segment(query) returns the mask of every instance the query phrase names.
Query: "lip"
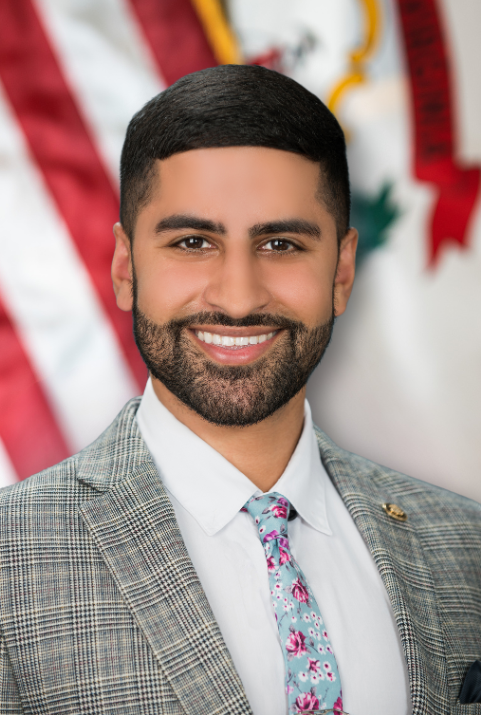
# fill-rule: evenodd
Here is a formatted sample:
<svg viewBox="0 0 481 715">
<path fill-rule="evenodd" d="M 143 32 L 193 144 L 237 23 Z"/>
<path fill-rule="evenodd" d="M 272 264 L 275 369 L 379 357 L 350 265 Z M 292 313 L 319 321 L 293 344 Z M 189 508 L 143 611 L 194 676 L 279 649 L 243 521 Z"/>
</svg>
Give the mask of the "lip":
<svg viewBox="0 0 481 715">
<path fill-rule="evenodd" d="M 210 332 L 224 335 L 232 337 L 240 337 L 262 335 L 273 331 L 263 326 L 260 329 L 258 326 L 250 328 L 225 328 L 220 326 L 210 327 L 206 325 L 188 329 L 195 343 L 214 361 L 221 364 L 232 365 L 239 365 L 248 364 L 256 360 L 268 351 L 276 340 L 284 331 L 278 329 L 273 337 L 259 344 L 253 345 L 230 347 L 230 348 L 207 343 L 200 340 L 195 333 L 195 330 Z"/>
</svg>

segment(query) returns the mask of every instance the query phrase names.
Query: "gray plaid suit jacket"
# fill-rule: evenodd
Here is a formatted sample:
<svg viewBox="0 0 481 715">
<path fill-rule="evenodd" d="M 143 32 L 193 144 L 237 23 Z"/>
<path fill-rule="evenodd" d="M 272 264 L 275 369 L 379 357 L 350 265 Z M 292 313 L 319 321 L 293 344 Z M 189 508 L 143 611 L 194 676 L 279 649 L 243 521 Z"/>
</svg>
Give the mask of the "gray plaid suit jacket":
<svg viewBox="0 0 481 715">
<path fill-rule="evenodd" d="M 39 715 L 252 715 L 245 693 L 182 539 L 173 509 L 134 419 L 139 402 L 130 401 L 107 431 L 93 444 L 71 459 L 0 492 L 0 715 L 34 714 Z M 341 450 L 319 431 L 318 438 L 322 460 L 371 552 L 389 595 L 405 652 L 415 715 L 481 715 L 480 704 L 460 705 L 458 699 L 463 677 L 474 660 L 481 659 L 481 505 L 399 474 Z M 380 506 L 385 501 L 396 503 L 409 514 L 407 523 L 392 520 Z"/>
</svg>

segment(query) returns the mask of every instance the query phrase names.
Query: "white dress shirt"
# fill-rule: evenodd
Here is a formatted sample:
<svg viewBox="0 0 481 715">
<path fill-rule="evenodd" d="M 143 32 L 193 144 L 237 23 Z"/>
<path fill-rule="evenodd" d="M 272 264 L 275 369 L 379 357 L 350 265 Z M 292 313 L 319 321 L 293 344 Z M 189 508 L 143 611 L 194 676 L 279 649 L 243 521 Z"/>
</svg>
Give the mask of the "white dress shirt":
<svg viewBox="0 0 481 715">
<path fill-rule="evenodd" d="M 285 715 L 287 708 L 284 680 L 284 663 L 271 599 L 264 551 L 252 518 L 240 509 L 250 497 L 261 493 L 251 481 L 215 450 L 174 417 L 159 401 L 149 379 L 137 415 L 139 427 L 172 502 L 184 541 L 242 682 L 254 715 Z M 405 660 L 386 590 L 372 558 L 350 515 L 323 467 L 312 424 L 310 408 L 306 400 L 304 427 L 298 444 L 284 472 L 272 490 L 280 493 L 290 501 L 299 516 L 288 525 L 291 550 L 305 575 L 317 601 L 333 647 L 342 683 L 344 710 L 351 715 L 410 715 L 412 708 Z"/>
</svg>

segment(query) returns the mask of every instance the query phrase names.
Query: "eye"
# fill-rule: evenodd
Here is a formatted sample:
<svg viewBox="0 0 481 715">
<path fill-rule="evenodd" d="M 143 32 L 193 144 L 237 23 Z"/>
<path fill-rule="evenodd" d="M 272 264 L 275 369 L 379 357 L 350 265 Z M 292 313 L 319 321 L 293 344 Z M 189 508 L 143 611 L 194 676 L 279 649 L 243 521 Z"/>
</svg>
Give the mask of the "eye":
<svg viewBox="0 0 481 715">
<path fill-rule="evenodd" d="M 270 240 L 261 247 L 261 250 L 265 250 L 267 252 L 275 252 L 279 253 L 284 252 L 293 252 L 299 250 L 297 246 L 290 241 L 286 239 L 279 238 L 275 238 Z"/>
<path fill-rule="evenodd" d="M 184 238 L 175 245 L 188 250 L 204 250 L 212 248 L 212 244 L 206 239 L 200 236 L 189 236 Z"/>
</svg>

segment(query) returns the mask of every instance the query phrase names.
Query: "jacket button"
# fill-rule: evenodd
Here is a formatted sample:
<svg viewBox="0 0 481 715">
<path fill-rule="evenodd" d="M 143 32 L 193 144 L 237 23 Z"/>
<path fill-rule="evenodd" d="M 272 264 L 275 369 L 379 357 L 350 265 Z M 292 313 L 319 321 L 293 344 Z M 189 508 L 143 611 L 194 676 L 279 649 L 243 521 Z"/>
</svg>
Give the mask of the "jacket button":
<svg viewBox="0 0 481 715">
<path fill-rule="evenodd" d="M 387 515 L 396 520 L 404 522 L 407 521 L 407 515 L 405 511 L 395 504 L 389 503 L 383 503 L 382 506 Z"/>
</svg>

